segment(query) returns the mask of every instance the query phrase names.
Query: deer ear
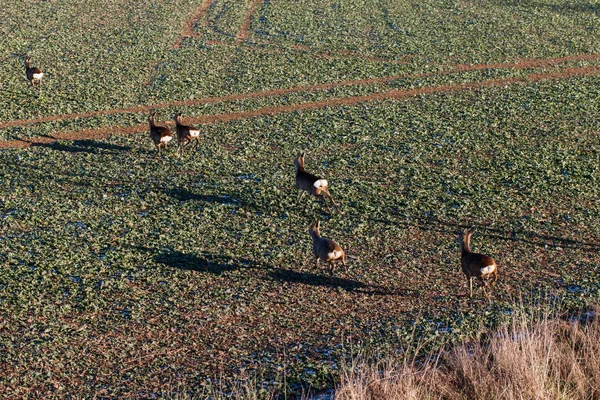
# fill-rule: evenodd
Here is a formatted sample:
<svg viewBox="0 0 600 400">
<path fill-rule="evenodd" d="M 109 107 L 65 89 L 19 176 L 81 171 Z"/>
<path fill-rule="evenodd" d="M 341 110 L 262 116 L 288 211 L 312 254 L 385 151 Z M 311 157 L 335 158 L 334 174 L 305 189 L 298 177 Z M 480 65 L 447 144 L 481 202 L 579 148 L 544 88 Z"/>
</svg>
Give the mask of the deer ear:
<svg viewBox="0 0 600 400">
<path fill-rule="evenodd" d="M 316 222 L 316 227 L 319 228 L 320 228 L 320 222 L 318 219 Z"/>
</svg>

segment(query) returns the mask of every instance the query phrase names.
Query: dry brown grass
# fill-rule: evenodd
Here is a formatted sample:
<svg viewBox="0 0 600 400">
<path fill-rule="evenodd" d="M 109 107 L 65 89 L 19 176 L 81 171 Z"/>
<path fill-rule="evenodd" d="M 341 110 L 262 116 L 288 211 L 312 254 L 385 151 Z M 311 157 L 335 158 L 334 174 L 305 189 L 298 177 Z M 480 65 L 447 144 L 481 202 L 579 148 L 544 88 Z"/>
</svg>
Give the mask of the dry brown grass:
<svg viewBox="0 0 600 400">
<path fill-rule="evenodd" d="M 465 343 L 420 363 L 405 360 L 381 361 L 374 364 L 359 362 L 344 372 L 335 399 L 342 400 L 384 399 L 600 399 L 600 322 L 597 317 L 587 321 L 542 318 L 534 323 L 522 314 L 514 318 L 512 323 L 502 328 L 482 343 Z"/>
</svg>

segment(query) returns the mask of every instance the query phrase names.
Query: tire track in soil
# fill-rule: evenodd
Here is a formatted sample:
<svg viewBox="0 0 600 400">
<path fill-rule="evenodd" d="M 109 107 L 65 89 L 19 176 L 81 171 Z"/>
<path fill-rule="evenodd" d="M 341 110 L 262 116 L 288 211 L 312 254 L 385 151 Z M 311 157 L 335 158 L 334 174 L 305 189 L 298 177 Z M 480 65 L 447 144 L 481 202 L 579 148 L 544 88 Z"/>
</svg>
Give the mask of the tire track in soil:
<svg viewBox="0 0 600 400">
<path fill-rule="evenodd" d="M 331 89 L 344 86 L 381 84 L 400 79 L 418 78 L 489 69 L 530 69 L 544 67 L 554 67 L 566 62 L 575 61 L 591 61 L 600 60 L 600 54 L 581 54 L 572 56 L 544 59 L 531 59 L 519 60 L 513 63 L 481 64 L 458 64 L 444 70 L 417 74 L 406 74 L 375 78 L 343 81 L 309 86 L 301 86 L 246 93 L 179 101 L 142 106 L 134 106 L 117 109 L 102 110 L 84 113 L 75 113 L 40 117 L 31 119 L 0 122 L 0 129 L 49 122 L 55 122 L 74 119 L 129 113 L 139 113 L 174 107 L 192 106 L 230 101 L 236 101 L 284 95 L 300 92 L 311 92 Z"/>
<path fill-rule="evenodd" d="M 198 22 L 206 13 L 215 0 L 205 0 L 201 7 L 186 21 L 184 22 L 184 26 L 180 36 L 174 46 L 176 48 L 181 48 L 184 38 L 189 37 L 200 37 L 200 34 L 193 28 L 200 22 Z"/>
<path fill-rule="evenodd" d="M 263 2 L 265 0 L 252 0 L 252 2 L 247 8 L 245 17 L 242 24 L 239 29 L 238 33 L 234 36 L 237 44 L 244 42 L 247 38 L 249 34 L 251 20 L 258 7 L 259 3 Z"/>
<path fill-rule="evenodd" d="M 459 84 L 425 87 L 407 90 L 396 89 L 368 95 L 355 96 L 290 105 L 262 108 L 254 110 L 186 118 L 190 123 L 207 125 L 270 115 L 275 115 L 306 110 L 340 106 L 349 106 L 367 102 L 386 100 L 395 100 L 414 97 L 421 95 L 450 92 L 488 87 L 493 87 L 561 79 L 579 76 L 594 76 L 600 74 L 600 66 L 592 67 L 569 68 L 560 72 L 542 73 L 535 73 L 522 78 L 509 78 L 480 81 Z M 111 135 L 124 135 L 147 131 L 147 124 L 139 124 L 128 127 L 106 127 L 86 130 L 62 132 L 52 136 L 5 141 L 0 142 L 0 148 L 26 148 L 37 145 L 47 145 L 58 140 L 77 140 L 106 138 Z"/>
</svg>

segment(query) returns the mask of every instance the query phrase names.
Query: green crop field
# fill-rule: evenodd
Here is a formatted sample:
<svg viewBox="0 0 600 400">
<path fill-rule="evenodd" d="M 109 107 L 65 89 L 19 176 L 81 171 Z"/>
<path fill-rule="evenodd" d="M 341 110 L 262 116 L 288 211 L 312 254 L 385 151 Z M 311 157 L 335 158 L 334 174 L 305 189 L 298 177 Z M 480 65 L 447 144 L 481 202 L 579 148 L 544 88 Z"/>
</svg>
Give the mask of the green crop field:
<svg viewBox="0 0 600 400">
<path fill-rule="evenodd" d="M 343 367 L 358 351 L 409 353 L 420 343 L 424 352 L 476 337 L 502 322 L 522 302 L 531 310 L 549 302 L 561 310 L 581 309 L 600 298 L 600 3 L 595 0 L 332 1 L 230 0 L 112 0 L 27 2 L 0 0 L 0 88 L 0 364 L 0 398 L 200 398 L 217 390 L 226 395 L 237 382 L 252 379 L 261 395 L 294 395 L 333 388 Z M 499 282 L 487 295 L 477 286 L 471 300 L 460 266 L 458 232 L 474 227 L 473 249 L 495 257 L 499 266 Z M 171 125 L 176 112 L 201 129 L 201 145 L 177 158 L 175 139 L 157 159 L 146 120 L 156 110 L 158 122 Z M 329 213 L 319 200 L 307 195 L 296 205 L 294 157 L 306 150 L 306 169 L 327 179 L 340 211 Z M 326 266 L 315 267 L 307 226 L 318 218 L 323 235 L 337 240 L 350 256 L 348 276 L 340 266 L 331 277 Z M 24 55 L 45 72 L 42 84 L 32 88 L 25 76 Z"/>
</svg>

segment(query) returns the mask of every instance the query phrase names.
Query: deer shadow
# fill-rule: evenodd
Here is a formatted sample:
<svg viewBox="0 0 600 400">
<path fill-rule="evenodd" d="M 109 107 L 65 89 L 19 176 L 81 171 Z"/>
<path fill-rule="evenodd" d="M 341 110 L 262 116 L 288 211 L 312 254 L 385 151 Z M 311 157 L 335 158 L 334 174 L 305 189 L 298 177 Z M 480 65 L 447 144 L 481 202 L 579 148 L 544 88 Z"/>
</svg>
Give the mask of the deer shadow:
<svg viewBox="0 0 600 400">
<path fill-rule="evenodd" d="M 210 273 L 216 275 L 220 275 L 226 272 L 242 269 L 255 269 L 262 268 L 261 265 L 252 260 L 244 259 L 235 259 L 231 257 L 212 254 L 205 252 L 190 254 L 183 253 L 179 251 L 169 249 L 165 252 L 161 252 L 153 257 L 155 262 L 173 268 L 193 271 Z"/>
<path fill-rule="evenodd" d="M 600 250 L 600 244 L 596 243 L 590 243 L 572 239 L 538 233 L 522 229 L 510 229 L 492 228 L 475 224 L 468 224 L 446 221 L 436 217 L 417 217 L 410 220 L 395 219 L 391 218 L 382 218 L 373 220 L 385 224 L 392 224 L 396 226 L 413 227 L 426 231 L 436 232 L 442 234 L 457 234 L 466 228 L 473 229 L 477 232 L 484 234 L 490 238 L 508 241 L 519 242 L 542 247 L 557 247 L 575 249 L 581 249 L 585 251 L 596 251 Z"/>
<path fill-rule="evenodd" d="M 154 262 L 173 268 L 217 275 L 242 269 L 259 269 L 268 270 L 267 280 L 309 285 L 318 287 L 339 288 L 351 292 L 375 295 L 385 295 L 418 296 L 418 292 L 410 289 L 387 288 L 379 285 L 367 284 L 353 279 L 321 275 L 308 272 L 300 272 L 267 266 L 250 259 L 240 259 L 203 252 L 191 254 L 187 254 L 172 249 L 168 249 L 153 256 Z M 144 251 L 155 251 L 152 249 L 140 248 Z"/>
<path fill-rule="evenodd" d="M 76 140 L 67 144 L 67 143 L 60 141 L 49 143 L 32 143 L 32 146 L 41 147 L 45 147 L 53 150 L 74 153 L 90 153 L 94 154 L 103 153 L 115 153 L 128 151 L 132 150 L 130 146 L 123 146 L 92 140 Z"/>
<path fill-rule="evenodd" d="M 175 199 L 183 202 L 190 201 L 228 205 L 238 208 L 245 209 L 258 209 L 256 203 L 246 200 L 246 196 L 242 193 L 214 194 L 200 194 L 192 192 L 184 188 L 171 188 L 164 191 L 167 195 Z"/>
<path fill-rule="evenodd" d="M 595 4 L 590 3 L 578 4 L 568 4 L 570 2 L 565 2 L 566 4 L 548 4 L 541 2 L 532 2 L 527 5 L 537 8 L 545 8 L 554 12 L 563 14 L 567 12 L 587 13 L 591 13 L 595 14 L 600 15 L 600 6 Z M 513 1 L 507 2 L 503 1 L 499 4 L 510 7 L 522 5 L 520 1 Z"/>
<path fill-rule="evenodd" d="M 411 295 L 418 295 L 416 291 L 407 289 L 387 288 L 382 286 L 369 284 L 348 278 L 342 278 L 334 276 L 330 276 L 320 275 L 308 272 L 300 272 L 284 269 L 277 268 L 272 270 L 269 274 L 269 278 L 272 280 L 290 283 L 294 283 L 303 284 L 311 286 L 335 288 L 340 288 L 347 291 L 366 294 L 381 295 L 400 295 L 404 296 Z"/>
</svg>

